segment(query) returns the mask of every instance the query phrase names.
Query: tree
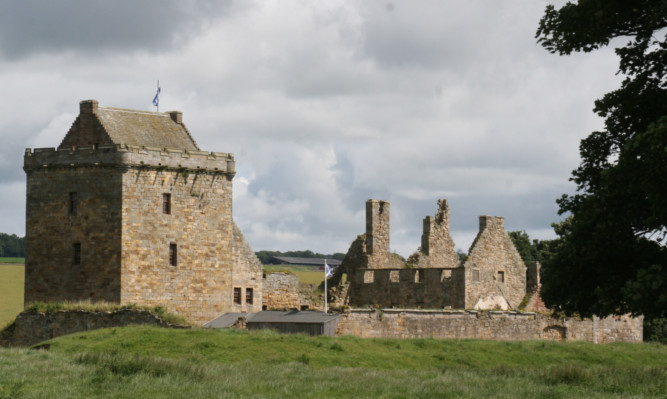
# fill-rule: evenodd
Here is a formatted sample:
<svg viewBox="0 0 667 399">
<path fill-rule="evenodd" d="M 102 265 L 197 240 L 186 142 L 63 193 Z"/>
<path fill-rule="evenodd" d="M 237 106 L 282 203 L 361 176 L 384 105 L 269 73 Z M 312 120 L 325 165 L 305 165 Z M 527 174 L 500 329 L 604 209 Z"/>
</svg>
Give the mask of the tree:
<svg viewBox="0 0 667 399">
<path fill-rule="evenodd" d="M 533 239 L 531 242 L 529 235 L 524 231 L 513 231 L 508 233 L 515 247 L 526 265 L 536 261 L 544 264 L 550 257 L 552 248 L 554 244 L 554 240 L 543 240 Z"/>
<path fill-rule="evenodd" d="M 667 81 L 665 77 L 667 66 L 667 0 L 580 0 L 557 9 L 552 4 L 547 7 L 536 34 L 539 43 L 553 54 L 568 55 L 574 52 L 589 52 L 609 44 L 611 39 L 620 38 L 615 43 L 627 43 L 614 49 L 620 59 L 619 72 L 625 76 L 620 88 L 605 95 L 595 102 L 594 112 L 605 119 L 605 129 L 591 134 L 580 143 L 581 165 L 571 173 L 578 190 L 575 195 L 563 195 L 558 201 L 560 214 L 568 214 L 569 218 L 555 228 L 560 238 L 555 244 L 554 255 L 542 268 L 542 295 L 546 305 L 569 314 L 576 312 L 584 316 L 632 313 L 655 317 L 667 316 Z"/>
</svg>

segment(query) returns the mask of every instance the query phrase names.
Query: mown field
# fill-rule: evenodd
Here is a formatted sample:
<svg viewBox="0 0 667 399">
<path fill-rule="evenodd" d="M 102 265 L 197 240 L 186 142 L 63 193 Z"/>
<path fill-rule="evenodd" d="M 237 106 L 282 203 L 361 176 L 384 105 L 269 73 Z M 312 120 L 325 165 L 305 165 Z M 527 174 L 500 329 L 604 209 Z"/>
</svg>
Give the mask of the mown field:
<svg viewBox="0 0 667 399">
<path fill-rule="evenodd" d="M 21 263 L 16 265 L 0 265 L 0 329 L 8 323 L 12 321 L 15 317 L 23 308 L 24 278 L 24 267 Z"/>
<path fill-rule="evenodd" d="M 254 332 L 230 330 L 170 330 L 151 327 L 126 327 L 81 333 L 50 340 L 50 350 L 0 349 L 0 397 L 37 398 L 51 397 L 64 398 L 96 397 L 113 398 L 147 397 L 156 398 L 198 398 L 202 397 L 249 398 L 435 398 L 664 398 L 667 394 L 667 347 L 654 344 L 622 344 L 596 345 L 588 343 L 462 341 L 422 339 L 362 339 L 354 337 L 310 337 L 298 335 L 280 335 L 269 331 Z"/>
</svg>

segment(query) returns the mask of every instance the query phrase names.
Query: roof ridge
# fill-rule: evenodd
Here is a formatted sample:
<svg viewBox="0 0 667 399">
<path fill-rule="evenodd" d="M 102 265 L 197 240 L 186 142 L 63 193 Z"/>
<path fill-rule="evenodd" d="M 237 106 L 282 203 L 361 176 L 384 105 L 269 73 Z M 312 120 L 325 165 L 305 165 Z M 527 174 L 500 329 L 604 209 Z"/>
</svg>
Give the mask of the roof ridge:
<svg viewBox="0 0 667 399">
<path fill-rule="evenodd" d="M 170 117 L 169 113 L 157 112 L 151 111 L 147 111 L 130 109 L 111 107 L 99 107 L 98 110 L 107 110 L 124 112 L 140 114 L 146 114 L 153 115 L 157 116 Z"/>
</svg>

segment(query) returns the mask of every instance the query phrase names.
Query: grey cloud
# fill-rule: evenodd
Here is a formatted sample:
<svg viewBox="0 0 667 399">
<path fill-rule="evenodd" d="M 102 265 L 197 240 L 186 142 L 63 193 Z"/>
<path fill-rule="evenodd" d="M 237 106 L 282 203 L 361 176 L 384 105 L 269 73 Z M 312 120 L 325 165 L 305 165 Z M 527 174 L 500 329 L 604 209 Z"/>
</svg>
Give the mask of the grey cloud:
<svg viewBox="0 0 667 399">
<path fill-rule="evenodd" d="M 142 50 L 154 52 L 165 50 L 176 44 L 184 42 L 197 32 L 202 23 L 209 19 L 219 15 L 228 8 L 229 3 L 205 0 L 179 1 L 119 0 L 115 1 L 95 0 L 72 0 L 50 1 L 26 0 L 10 0 L 3 2 L 0 14 L 0 48 L 5 57 L 12 59 L 24 57 L 34 53 L 55 53 L 72 50 L 77 51 L 96 52 L 110 50 Z"/>
</svg>

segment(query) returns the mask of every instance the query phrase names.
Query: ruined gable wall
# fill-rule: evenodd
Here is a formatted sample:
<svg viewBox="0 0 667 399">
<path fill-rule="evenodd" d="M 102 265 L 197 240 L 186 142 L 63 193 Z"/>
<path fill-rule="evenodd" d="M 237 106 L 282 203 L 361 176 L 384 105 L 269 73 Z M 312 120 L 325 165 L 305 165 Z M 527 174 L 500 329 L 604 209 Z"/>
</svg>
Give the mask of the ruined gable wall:
<svg viewBox="0 0 667 399">
<path fill-rule="evenodd" d="M 438 201 L 438 210 L 435 217 L 427 216 L 423 222 L 423 230 L 421 252 L 424 256 L 420 256 L 418 267 L 423 268 L 429 267 L 440 268 L 452 268 L 460 266 L 460 261 L 454 247 L 454 243 L 450 235 L 449 226 L 449 209 L 448 202 L 443 198 Z"/>
<path fill-rule="evenodd" d="M 497 307 L 516 309 L 521 302 L 526 292 L 526 267 L 504 228 L 504 217 L 480 216 L 480 230 L 469 252 L 469 256 L 464 265 L 465 271 L 465 308 L 474 308 L 485 309 Z M 498 273 L 503 272 L 502 279 Z"/>
<path fill-rule="evenodd" d="M 234 304 L 232 301 L 232 311 L 239 312 L 257 312 L 262 310 L 263 300 L 263 266 L 246 240 L 241 231 L 232 219 L 232 239 L 231 243 L 232 257 L 232 286 L 241 289 L 242 296 L 241 304 Z M 247 303 L 246 293 L 247 289 L 252 289 L 252 297 L 251 304 Z"/>
<path fill-rule="evenodd" d="M 82 300 L 120 302 L 121 212 L 121 185 L 123 169 L 119 166 L 117 154 L 108 151 L 98 155 L 90 146 L 75 149 L 64 148 L 57 151 L 53 148 L 26 150 L 24 166 L 27 176 L 26 227 L 26 251 L 25 302 L 46 301 L 69 301 Z M 70 192 L 77 192 L 77 215 L 71 215 L 69 211 Z M 81 244 L 80 264 L 74 265 L 73 243 Z"/>
<path fill-rule="evenodd" d="M 98 102 L 94 100 L 89 100 L 80 102 L 80 114 L 76 119 L 68 132 L 61 142 L 59 148 L 76 146 L 80 146 L 113 144 L 113 143 L 96 115 L 98 108 Z"/>
</svg>

